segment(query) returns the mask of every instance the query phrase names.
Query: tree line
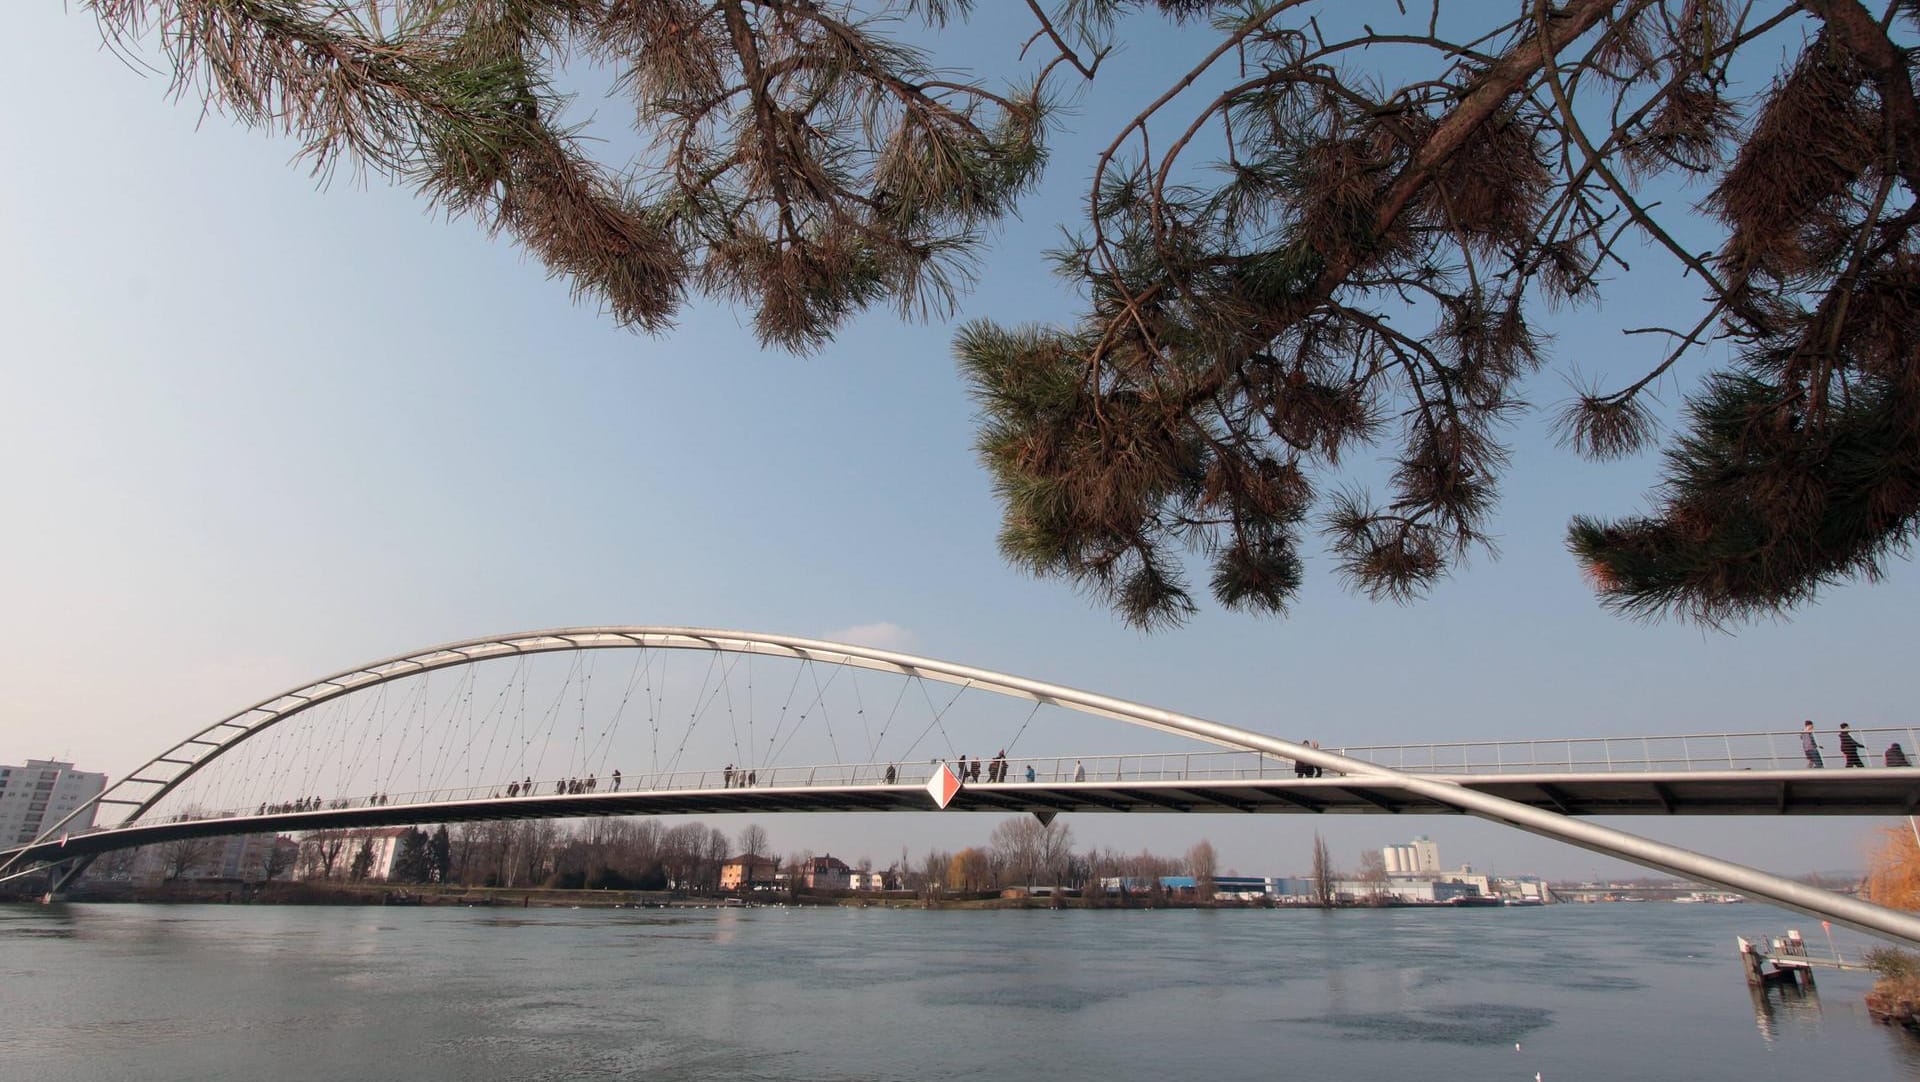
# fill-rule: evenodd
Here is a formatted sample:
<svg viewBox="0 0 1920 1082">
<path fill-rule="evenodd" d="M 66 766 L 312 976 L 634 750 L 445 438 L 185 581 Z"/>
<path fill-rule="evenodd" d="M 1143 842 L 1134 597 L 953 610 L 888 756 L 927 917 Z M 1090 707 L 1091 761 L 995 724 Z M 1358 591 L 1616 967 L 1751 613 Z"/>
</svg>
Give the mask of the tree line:
<svg viewBox="0 0 1920 1082">
<path fill-rule="evenodd" d="M 276 844 L 260 847 L 245 875 L 268 883 L 288 873 L 301 881 L 352 883 L 369 881 L 519 889 L 668 890 L 699 894 L 720 892 L 721 868 L 733 856 L 754 855 L 798 872 L 817 855 L 809 848 L 774 855 L 765 828 L 751 823 L 733 836 L 695 820 L 668 826 L 658 820 L 635 817 L 568 823 L 546 820 L 463 823 L 426 830 L 416 827 L 314 831 L 300 837 L 296 856 Z M 915 857 L 905 848 L 883 868 L 866 856 L 850 863 L 858 873 L 882 871 L 889 889 L 926 895 L 993 892 L 1010 888 L 1045 887 L 1098 894 L 1104 880 L 1120 880 L 1152 893 L 1164 876 L 1192 876 L 1198 897 L 1211 898 L 1219 872 L 1217 850 L 1204 838 L 1177 855 L 1103 847 L 1078 848 L 1069 824 L 1020 815 L 1000 821 L 982 844 L 954 849 L 932 847 Z M 157 868 L 168 884 L 206 868 L 220 840 L 195 837 L 157 845 L 144 863 L 139 849 L 119 850 L 96 861 L 91 874 L 106 879 L 122 878 L 143 863 Z M 1319 885 L 1314 901 L 1334 904 L 1334 883 L 1342 877 L 1324 841 L 1315 834 L 1310 880 Z M 1377 849 L 1361 853 L 1360 880 L 1386 879 Z M 388 837 L 392 839 L 391 863 L 382 863 Z"/>
<path fill-rule="evenodd" d="M 458 824 L 428 832 L 411 827 L 398 838 L 388 881 L 508 888 L 675 890 L 701 894 L 718 892 L 722 865 L 735 856 L 751 854 L 772 861 L 778 869 L 804 869 L 816 855 L 810 848 L 772 854 L 765 829 L 752 823 L 733 836 L 695 820 L 670 826 L 646 818 L 613 818 L 570 824 L 547 820 Z M 1177 855 L 1102 847 L 1077 848 L 1070 825 L 1021 815 L 1000 821 L 982 844 L 958 849 L 930 848 L 915 857 L 905 848 L 883 868 L 865 856 L 849 863 L 858 872 L 882 871 L 891 889 L 925 894 L 996 891 L 1016 887 L 1053 887 L 1096 892 L 1103 880 L 1117 879 L 1155 889 L 1162 876 L 1193 876 L 1201 897 L 1211 896 L 1219 865 L 1216 849 L 1204 839 Z M 369 879 L 379 832 L 345 830 L 313 832 L 302 838 L 296 873 L 303 880 L 355 882 Z M 1330 881 L 1339 875 L 1318 837 L 1314 871 Z"/>
</svg>

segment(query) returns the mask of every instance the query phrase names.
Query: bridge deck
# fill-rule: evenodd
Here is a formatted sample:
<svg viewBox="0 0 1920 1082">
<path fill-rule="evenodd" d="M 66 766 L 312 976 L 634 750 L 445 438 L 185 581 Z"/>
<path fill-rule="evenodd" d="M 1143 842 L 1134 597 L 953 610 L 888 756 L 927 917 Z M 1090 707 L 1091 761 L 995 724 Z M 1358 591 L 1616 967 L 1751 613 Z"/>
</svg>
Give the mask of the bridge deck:
<svg viewBox="0 0 1920 1082">
<path fill-rule="evenodd" d="M 657 790 L 450 800 L 140 823 L 74 835 L 66 841 L 0 850 L 0 864 L 22 853 L 28 862 L 57 860 L 190 837 L 451 822 L 628 815 L 693 815 L 936 810 L 920 783 Z M 1547 773 L 1448 777 L 1452 784 L 1570 815 L 1908 815 L 1920 805 L 1920 769 L 1687 771 L 1591 774 Z M 1334 776 L 1313 778 L 1242 778 L 969 784 L 951 801 L 948 812 L 1399 814 L 1422 815 L 1459 814 L 1457 810 L 1407 792 L 1388 779 Z"/>
</svg>

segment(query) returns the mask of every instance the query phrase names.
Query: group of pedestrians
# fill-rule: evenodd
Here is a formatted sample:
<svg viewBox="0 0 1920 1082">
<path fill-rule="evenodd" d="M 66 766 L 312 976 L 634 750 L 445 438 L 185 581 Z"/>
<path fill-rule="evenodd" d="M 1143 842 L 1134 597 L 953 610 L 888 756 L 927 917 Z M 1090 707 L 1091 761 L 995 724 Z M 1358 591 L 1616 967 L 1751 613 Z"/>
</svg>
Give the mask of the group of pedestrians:
<svg viewBox="0 0 1920 1082">
<path fill-rule="evenodd" d="M 320 810 L 324 805 L 320 797 L 308 797 L 289 802 L 262 803 L 257 810 L 258 815 L 293 813 Z M 347 806 L 345 800 L 338 800 L 324 806 L 328 808 L 339 808 Z"/>
<path fill-rule="evenodd" d="M 723 787 L 728 788 L 743 787 L 754 787 L 757 783 L 757 770 L 737 769 L 730 763 L 723 769 Z"/>
<path fill-rule="evenodd" d="M 955 774 L 961 782 L 980 782 L 982 775 L 982 765 L 985 764 L 986 780 L 990 783 L 1003 783 L 1009 780 L 1010 765 L 1004 747 L 992 759 L 971 758 L 962 753 L 954 765 Z M 1030 764 L 1025 767 L 1025 780 L 1030 783 L 1038 779 L 1035 767 Z M 1076 762 L 1074 781 L 1085 781 L 1085 768 Z M 885 774 L 887 783 L 892 784 L 897 776 L 894 768 L 890 763 Z"/>
<path fill-rule="evenodd" d="M 555 795 L 584 795 L 598 791 L 600 782 L 596 775 L 591 773 L 584 778 L 574 777 L 555 781 L 553 791 Z M 537 795 L 536 782 L 529 776 L 517 782 L 510 782 L 505 792 L 509 798 Z M 622 772 L 616 768 L 610 775 L 610 791 L 619 791 L 623 780 Z"/>
<path fill-rule="evenodd" d="M 1843 757 L 1843 765 L 1847 768 L 1863 768 L 1867 766 L 1862 757 L 1864 746 L 1852 732 L 1848 723 L 1841 723 L 1838 728 L 1838 745 Z M 1811 719 L 1804 721 L 1801 736 L 1801 746 L 1809 768 L 1824 768 L 1822 750 L 1817 742 L 1815 724 Z M 1888 767 L 1908 767 L 1913 765 L 1905 750 L 1896 742 L 1891 744 L 1883 755 L 1884 765 Z"/>
</svg>

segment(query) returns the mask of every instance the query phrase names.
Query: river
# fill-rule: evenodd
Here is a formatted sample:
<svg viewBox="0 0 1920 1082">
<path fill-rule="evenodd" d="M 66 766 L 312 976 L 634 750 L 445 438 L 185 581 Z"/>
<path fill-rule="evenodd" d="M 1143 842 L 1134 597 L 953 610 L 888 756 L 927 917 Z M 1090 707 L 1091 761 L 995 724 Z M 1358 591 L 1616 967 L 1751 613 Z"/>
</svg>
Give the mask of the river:
<svg viewBox="0 0 1920 1082">
<path fill-rule="evenodd" d="M 0 907 L 0 1078 L 38 1080 L 412 1080 L 821 1079 L 1098 1078 L 1132 1082 L 1241 1077 L 1605 1080 L 1895 1079 L 1920 1077 L 1920 1042 L 1866 1017 L 1866 974 L 1822 975 L 1817 999 L 1749 993 L 1734 955 L 1733 937 L 1802 928 L 1823 945 L 1819 923 L 1760 906 L 1647 904 L 1455 911 L 939 911 L 863 909 L 550 910 L 93 905 Z"/>
</svg>

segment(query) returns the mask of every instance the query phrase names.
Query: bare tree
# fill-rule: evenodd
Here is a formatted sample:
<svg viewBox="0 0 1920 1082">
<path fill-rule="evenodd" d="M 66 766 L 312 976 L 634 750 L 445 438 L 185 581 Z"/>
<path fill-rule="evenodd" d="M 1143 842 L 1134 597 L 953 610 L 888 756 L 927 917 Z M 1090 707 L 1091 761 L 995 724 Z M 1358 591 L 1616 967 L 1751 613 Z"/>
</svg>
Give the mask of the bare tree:
<svg viewBox="0 0 1920 1082">
<path fill-rule="evenodd" d="M 1044 823 L 1034 816 L 1023 814 L 998 823 L 990 836 L 989 846 L 993 861 L 1016 885 L 1058 885 L 1063 881 L 1074 841 L 1070 827 L 1064 820 L 1056 819 Z"/>
<path fill-rule="evenodd" d="M 1333 864 L 1329 848 L 1317 832 L 1314 837 L 1312 866 L 1313 900 L 1320 908 L 1332 908 L 1337 902 L 1337 883 L 1338 873 Z"/>
<path fill-rule="evenodd" d="M 728 856 L 729 840 L 725 833 L 717 829 L 708 829 L 703 855 L 700 884 L 702 889 L 710 892 L 718 890 L 721 866 Z"/>
<path fill-rule="evenodd" d="M 947 874 L 952 862 L 953 854 L 939 850 L 929 850 L 923 858 L 917 876 L 917 888 L 927 897 L 936 897 L 941 891 L 949 886 Z"/>
<path fill-rule="evenodd" d="M 200 869 L 204 863 L 213 853 L 216 843 L 214 839 L 201 837 L 178 839 L 160 844 L 157 848 L 161 863 L 164 882 L 171 883 L 192 872 Z"/>
<path fill-rule="evenodd" d="M 299 849 L 290 842 L 283 846 L 281 838 L 273 837 L 260 856 L 260 867 L 263 883 L 270 883 L 294 864 Z"/>
<path fill-rule="evenodd" d="M 811 868 L 815 855 L 811 849 L 803 849 L 789 854 L 786 860 L 791 886 L 795 888 L 805 886 L 805 879 Z"/>
<path fill-rule="evenodd" d="M 518 867 L 516 871 L 523 873 L 522 883 L 529 886 L 541 884 L 552 872 L 559 829 L 551 820 L 529 820 L 515 825 L 514 840 Z"/>
<path fill-rule="evenodd" d="M 342 831 L 327 831 L 314 837 L 315 853 L 323 878 L 329 879 L 333 878 L 334 868 L 348 841 L 348 835 Z"/>
<path fill-rule="evenodd" d="M 485 849 L 487 835 L 486 824 L 462 823 L 455 827 L 452 853 L 453 869 L 452 880 L 466 886 L 472 882 L 472 868 L 477 855 Z"/>
<path fill-rule="evenodd" d="M 1696 356 L 1689 400 L 1649 515 L 1571 523 L 1568 542 L 1605 603 L 1629 614 L 1673 613 L 1710 623 L 1790 609 L 1830 583 L 1874 575 L 1920 525 L 1920 144 L 1912 10 L 1897 3 L 1878 16 L 1857 0 L 1515 0 L 1357 9 L 1328 0 L 1056 0 L 1006 36 L 1029 72 L 999 87 L 881 33 L 894 16 L 965 17 L 969 0 L 647 0 L 409 5 L 386 21 L 332 0 L 86 0 L 107 35 L 127 51 L 155 41 L 173 70 L 175 92 L 293 137 L 323 177 L 345 159 L 414 185 L 433 204 L 511 235 L 624 324 L 658 330 L 696 289 L 747 305 L 764 341 L 814 349 L 865 307 L 944 313 L 968 277 L 982 227 L 1011 213 L 1042 167 L 1052 101 L 1096 79 L 1145 103 L 1090 163 L 1083 219 L 1056 260 L 1084 309 L 1047 327 L 968 323 L 955 345 L 983 412 L 979 442 L 1004 504 L 1003 552 L 1022 568 L 1075 581 L 1142 626 L 1179 622 L 1196 607 L 1184 560 L 1197 550 L 1219 604 L 1281 613 L 1301 589 L 1307 536 L 1324 535 L 1346 580 L 1374 598 L 1418 597 L 1490 538 L 1507 421 L 1524 407 L 1520 383 L 1549 362 L 1555 307 L 1599 301 L 1632 256 L 1698 298 L 1676 326 L 1630 328 L 1623 371 L 1579 382 L 1559 421 L 1574 450 L 1603 460 L 1643 450 L 1661 435 L 1645 398 Z M 634 176 L 570 135 L 554 67 L 570 56 L 618 71 L 652 151 Z M 1163 92 L 1139 88 L 1119 44 L 1207 15 L 1215 46 Z M 1342 462 L 1390 438 L 1390 490 L 1378 497 L 1342 480 Z"/>
<path fill-rule="evenodd" d="M 1214 899 L 1216 891 L 1217 852 L 1210 842 L 1203 839 L 1188 849 L 1185 859 L 1187 873 L 1196 879 L 1196 899 L 1203 904 L 1210 904 Z"/>
<path fill-rule="evenodd" d="M 740 831 L 739 840 L 742 853 L 766 856 L 771 845 L 766 830 L 756 823 L 748 825 Z"/>
<path fill-rule="evenodd" d="M 1368 893 L 1368 901 L 1372 904 L 1384 904 L 1389 896 L 1390 877 L 1387 872 L 1383 853 L 1377 848 L 1365 848 L 1360 855 L 1360 866 L 1356 877 L 1358 881 L 1366 886 Z"/>
</svg>

